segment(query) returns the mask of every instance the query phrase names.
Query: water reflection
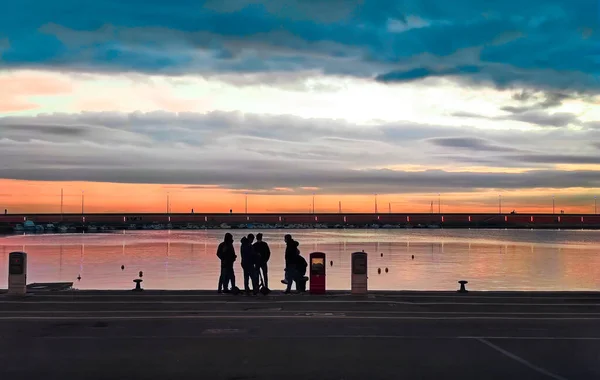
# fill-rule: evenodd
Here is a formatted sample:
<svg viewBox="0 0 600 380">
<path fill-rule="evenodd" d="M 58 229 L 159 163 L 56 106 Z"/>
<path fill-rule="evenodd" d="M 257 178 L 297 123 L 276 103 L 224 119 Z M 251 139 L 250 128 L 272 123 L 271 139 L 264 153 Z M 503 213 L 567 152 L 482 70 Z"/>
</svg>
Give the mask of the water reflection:
<svg viewBox="0 0 600 380">
<path fill-rule="evenodd" d="M 291 232 L 300 243 L 301 253 L 306 256 L 313 251 L 327 252 L 327 260 L 334 263 L 327 268 L 327 285 L 329 289 L 350 289 L 350 253 L 363 250 L 369 254 L 369 289 L 455 290 L 459 279 L 469 280 L 469 289 L 496 290 L 598 290 L 600 286 L 600 255 L 594 251 L 600 241 L 600 233 L 593 231 L 526 231 L 445 230 L 425 231 L 383 230 L 329 231 L 325 230 L 271 231 L 263 232 L 273 251 L 270 263 L 271 282 L 278 285 L 283 274 L 284 252 L 283 234 Z M 126 231 L 114 234 L 48 235 L 0 237 L 0 287 L 6 287 L 8 252 L 22 250 L 29 254 L 29 282 L 73 281 L 79 289 L 131 289 L 139 271 L 144 271 L 144 288 L 167 289 L 216 289 L 219 269 L 216 248 L 222 237 L 223 231 Z M 236 272 L 241 275 L 239 264 L 239 238 L 248 231 L 234 231 L 238 256 Z"/>
</svg>

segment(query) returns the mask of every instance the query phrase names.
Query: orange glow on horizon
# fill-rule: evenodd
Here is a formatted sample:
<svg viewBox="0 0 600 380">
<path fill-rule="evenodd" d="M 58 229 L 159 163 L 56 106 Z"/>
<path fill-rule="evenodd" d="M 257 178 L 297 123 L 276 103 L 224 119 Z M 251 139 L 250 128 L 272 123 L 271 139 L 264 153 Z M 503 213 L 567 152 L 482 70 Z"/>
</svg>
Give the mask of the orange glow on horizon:
<svg viewBox="0 0 600 380">
<path fill-rule="evenodd" d="M 8 213 L 59 213 L 61 209 L 61 189 L 63 189 L 63 213 L 80 213 L 83 199 L 85 213 L 136 212 L 167 212 L 167 196 L 170 202 L 170 212 L 175 213 L 201 212 L 214 213 L 227 213 L 230 209 L 235 213 L 245 213 L 245 190 L 235 190 L 212 186 L 168 185 L 164 184 L 133 184 L 78 182 L 43 182 L 0 179 L 0 210 L 8 209 Z M 449 213 L 470 212 L 495 213 L 499 211 L 499 194 L 501 194 L 502 212 L 507 213 L 513 210 L 519 212 L 552 213 L 552 196 L 555 196 L 555 213 L 594 213 L 594 195 L 600 193 L 600 189 L 571 188 L 567 189 L 531 189 L 506 191 L 488 190 L 483 191 L 442 193 L 438 200 L 438 193 L 377 194 L 377 213 L 400 212 L 422 213 L 435 212 Z M 312 189 L 303 194 L 295 194 L 290 188 L 273 189 L 275 194 L 264 194 L 248 191 L 248 213 L 312 212 Z M 375 212 L 375 195 L 322 194 L 315 190 L 315 213 L 338 213 L 340 201 L 342 212 Z"/>
</svg>

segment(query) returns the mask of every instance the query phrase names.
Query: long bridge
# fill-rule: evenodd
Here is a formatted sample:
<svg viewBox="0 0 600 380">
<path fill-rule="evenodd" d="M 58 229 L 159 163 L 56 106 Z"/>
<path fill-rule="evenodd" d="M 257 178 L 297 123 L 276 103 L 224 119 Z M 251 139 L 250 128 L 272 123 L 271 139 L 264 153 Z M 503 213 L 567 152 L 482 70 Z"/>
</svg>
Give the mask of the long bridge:
<svg viewBox="0 0 600 380">
<path fill-rule="evenodd" d="M 600 214 L 552 214 L 530 213 L 516 214 L 508 213 L 361 213 L 209 213 L 195 212 L 197 213 L 86 213 L 50 214 L 39 213 L 15 214 L 0 214 L 0 226 L 14 226 L 29 221 L 38 224 L 61 224 L 82 226 L 97 225 L 105 225 L 120 228 L 126 228 L 132 225 L 141 226 L 149 224 L 170 224 L 174 227 L 181 227 L 189 224 L 208 227 L 226 224 L 232 226 L 253 224 L 288 225 L 301 224 L 305 225 L 350 226 L 361 227 L 375 225 L 382 226 L 391 225 L 395 226 L 416 227 L 437 226 L 447 228 L 544 228 L 567 229 L 600 229 Z"/>
</svg>

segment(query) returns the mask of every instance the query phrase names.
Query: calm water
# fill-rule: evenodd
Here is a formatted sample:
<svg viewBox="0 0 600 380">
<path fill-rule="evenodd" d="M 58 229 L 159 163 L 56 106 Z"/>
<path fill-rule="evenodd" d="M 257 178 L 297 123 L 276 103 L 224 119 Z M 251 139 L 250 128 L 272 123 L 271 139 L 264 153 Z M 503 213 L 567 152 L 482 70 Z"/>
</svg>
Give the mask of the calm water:
<svg viewBox="0 0 600 380">
<path fill-rule="evenodd" d="M 455 290 L 459 279 L 469 280 L 468 289 L 479 290 L 600 290 L 600 231 L 464 230 L 332 230 L 264 231 L 265 239 L 271 246 L 270 276 L 272 289 L 282 289 L 284 234 L 291 233 L 300 243 L 301 253 L 307 257 L 312 251 L 322 251 L 327 253 L 327 288 L 332 289 L 350 289 L 350 253 L 363 250 L 369 254 L 369 289 L 394 290 Z M 74 234 L 7 236 L 0 238 L 0 289 L 7 286 L 7 264 L 9 251 L 22 250 L 28 253 L 29 267 L 28 282 L 73 281 L 78 289 L 129 289 L 133 287 L 132 281 L 141 269 L 144 273 L 144 287 L 154 289 L 216 289 L 219 269 L 219 262 L 215 255 L 217 246 L 226 230 L 204 231 L 127 231 L 111 234 Z M 244 233 L 260 231 L 233 230 L 239 257 L 239 240 Z M 236 263 L 237 284 L 242 284 L 242 274 L 238 259 Z"/>
</svg>

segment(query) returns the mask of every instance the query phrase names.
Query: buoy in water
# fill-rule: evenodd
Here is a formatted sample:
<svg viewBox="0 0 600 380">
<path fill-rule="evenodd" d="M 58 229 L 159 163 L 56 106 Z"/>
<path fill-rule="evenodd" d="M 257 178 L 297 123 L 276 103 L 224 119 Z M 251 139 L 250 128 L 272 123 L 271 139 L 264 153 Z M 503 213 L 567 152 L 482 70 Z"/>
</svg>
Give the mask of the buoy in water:
<svg viewBox="0 0 600 380">
<path fill-rule="evenodd" d="M 381 253 L 380 256 L 383 257 L 383 253 Z"/>
<path fill-rule="evenodd" d="M 125 268 L 125 266 L 123 265 L 121 265 L 121 270 L 124 270 Z"/>
<path fill-rule="evenodd" d="M 81 279 L 81 275 L 79 274 L 77 278 L 78 281 L 82 280 Z"/>
<path fill-rule="evenodd" d="M 330 261 L 330 266 L 333 266 L 333 261 Z"/>
<path fill-rule="evenodd" d="M 143 272 L 141 271 L 139 271 L 139 276 L 140 278 L 143 277 Z"/>
<path fill-rule="evenodd" d="M 378 274 L 381 274 L 381 268 L 378 268 Z"/>
<path fill-rule="evenodd" d="M 385 273 L 388 273 L 388 269 L 386 266 L 385 271 Z"/>
<path fill-rule="evenodd" d="M 414 256 L 413 254 L 411 258 L 414 260 Z"/>
</svg>

